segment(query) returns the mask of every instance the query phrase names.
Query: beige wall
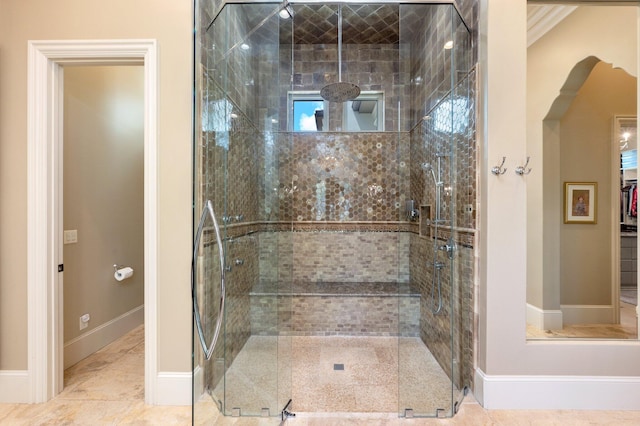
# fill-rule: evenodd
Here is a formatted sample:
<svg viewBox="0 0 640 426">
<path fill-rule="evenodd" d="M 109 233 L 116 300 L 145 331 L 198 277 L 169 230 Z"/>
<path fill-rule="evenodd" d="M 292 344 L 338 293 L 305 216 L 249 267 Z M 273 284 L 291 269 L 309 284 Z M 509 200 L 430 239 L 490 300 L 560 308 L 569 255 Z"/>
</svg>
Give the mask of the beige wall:
<svg viewBox="0 0 640 426">
<path fill-rule="evenodd" d="M 558 144 L 551 143 L 543 144 L 543 131 L 547 140 L 557 138 L 559 129 L 550 121 L 543 128 L 543 120 L 556 111 L 571 102 L 586 76 L 570 75 L 576 65 L 589 57 L 594 57 L 637 76 L 637 12 L 635 7 L 623 7 L 581 6 L 561 23 L 555 27 L 527 49 L 527 81 L 526 104 L 527 110 L 526 133 L 526 151 L 531 157 L 536 171 L 527 177 L 527 235 L 527 302 L 545 310 L 560 310 L 560 236 L 563 189 L 558 183 L 560 179 L 560 153 Z M 590 64 L 579 67 L 584 70 L 589 70 Z"/>
<path fill-rule="evenodd" d="M 0 370 L 23 370 L 27 368 L 27 272 L 26 267 L 27 157 L 27 40 L 112 39 L 134 38 L 157 39 L 159 48 L 159 121 L 158 129 L 159 168 L 158 306 L 158 370 L 163 371 L 190 371 L 190 302 L 189 291 L 191 231 L 191 51 L 191 2 L 170 0 L 140 1 L 114 0 L 108 3 L 80 0 L 62 0 L 54 2 L 39 0 L 2 0 L 0 18 L 0 305 Z"/>
<path fill-rule="evenodd" d="M 64 230 L 78 230 L 78 243 L 64 244 L 64 339 L 65 343 L 110 321 L 144 304 L 144 75 L 142 66 L 66 66 L 64 70 L 64 208 Z M 134 276 L 119 283 L 114 277 L 113 263 L 134 268 Z M 87 328 L 79 330 L 79 316 L 89 312 L 91 319 Z"/>
<path fill-rule="evenodd" d="M 478 309 L 478 374 L 474 394 L 490 407 L 535 406 L 534 396 L 548 407 L 554 404 L 547 399 L 549 389 L 564 389 L 571 376 L 583 376 L 585 381 L 576 381 L 570 393 L 565 394 L 566 399 L 573 398 L 573 406 L 578 406 L 587 389 L 592 389 L 598 378 L 640 377 L 640 346 L 635 342 L 586 341 L 538 342 L 526 340 L 527 222 L 534 219 L 527 211 L 527 192 L 539 177 L 541 153 L 530 151 L 526 134 L 528 109 L 527 81 L 513 76 L 527 76 L 526 0 L 481 0 L 479 41 L 480 75 L 479 87 L 481 100 L 478 135 L 482 153 L 480 157 L 480 230 Z M 560 50 L 568 62 L 563 78 L 558 80 L 548 102 L 542 102 L 548 109 L 572 66 L 588 55 L 582 50 Z M 531 155 L 532 174 L 522 177 L 513 174 L 513 167 L 524 161 L 527 155 Z M 498 177 L 490 173 L 491 168 L 500 162 L 502 156 L 506 156 L 510 168 L 505 175 Z M 626 395 L 621 392 L 613 395 L 606 401 L 596 392 L 597 398 L 604 405 L 613 400 L 625 400 Z M 640 17 L 636 8 L 628 13 L 635 28 Z M 601 13 L 599 23 L 609 22 Z M 635 58 L 627 63 L 636 66 Z M 607 57 L 602 60 L 618 63 Z M 534 92 L 533 97 L 544 96 Z M 482 373 L 490 379 L 481 379 Z M 594 48 L 601 43 L 593 42 Z"/>
<path fill-rule="evenodd" d="M 611 305 L 612 249 L 612 231 L 619 220 L 615 217 L 611 203 L 612 193 L 619 194 L 619 179 L 612 180 L 612 166 L 619 163 L 619 158 L 612 158 L 612 144 L 617 145 L 617 140 L 612 140 L 613 115 L 636 115 L 636 79 L 620 69 L 612 69 L 611 65 L 600 62 L 595 66 L 561 121 L 560 130 L 560 180 L 557 185 L 562 186 L 564 182 L 598 182 L 597 224 L 562 224 L 560 236 L 560 301 L 562 305 Z"/>
</svg>

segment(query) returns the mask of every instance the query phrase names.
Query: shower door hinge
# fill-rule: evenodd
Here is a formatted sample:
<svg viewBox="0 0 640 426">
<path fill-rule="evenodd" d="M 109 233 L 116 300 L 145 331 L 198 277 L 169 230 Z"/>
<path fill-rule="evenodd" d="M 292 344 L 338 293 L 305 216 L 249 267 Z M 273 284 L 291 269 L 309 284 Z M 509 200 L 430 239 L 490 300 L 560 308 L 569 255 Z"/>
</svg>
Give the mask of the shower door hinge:
<svg viewBox="0 0 640 426">
<path fill-rule="evenodd" d="M 287 410 L 290 406 L 292 402 L 292 399 L 289 399 L 289 400 L 283 409 L 281 413 L 281 421 L 283 422 L 289 418 L 291 417 L 295 417 L 296 416 L 294 413 L 290 412 Z"/>
<path fill-rule="evenodd" d="M 63 264 L 59 264 L 58 267 L 58 272 L 63 272 L 64 270 L 64 266 Z"/>
</svg>

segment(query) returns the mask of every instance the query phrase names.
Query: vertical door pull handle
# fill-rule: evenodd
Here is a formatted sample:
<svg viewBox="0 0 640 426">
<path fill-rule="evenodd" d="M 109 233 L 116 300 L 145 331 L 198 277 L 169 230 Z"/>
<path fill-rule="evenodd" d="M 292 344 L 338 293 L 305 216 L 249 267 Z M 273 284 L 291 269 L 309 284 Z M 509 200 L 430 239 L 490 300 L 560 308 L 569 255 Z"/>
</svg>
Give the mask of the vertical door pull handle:
<svg viewBox="0 0 640 426">
<path fill-rule="evenodd" d="M 195 323 L 202 349 L 207 360 L 211 358 L 219 336 L 223 319 L 226 293 L 225 282 L 224 248 L 222 244 L 222 240 L 218 223 L 213 208 L 211 200 L 207 200 L 203 209 L 195 238 L 192 261 L 191 278 L 191 289 L 192 293 L 194 317 Z M 197 281 L 198 251 L 201 237 L 207 216 L 211 217 L 215 231 L 216 241 L 219 249 L 220 273 L 220 289 L 221 293 L 216 324 L 213 336 L 209 343 L 206 339 L 200 314 L 198 300 Z"/>
</svg>

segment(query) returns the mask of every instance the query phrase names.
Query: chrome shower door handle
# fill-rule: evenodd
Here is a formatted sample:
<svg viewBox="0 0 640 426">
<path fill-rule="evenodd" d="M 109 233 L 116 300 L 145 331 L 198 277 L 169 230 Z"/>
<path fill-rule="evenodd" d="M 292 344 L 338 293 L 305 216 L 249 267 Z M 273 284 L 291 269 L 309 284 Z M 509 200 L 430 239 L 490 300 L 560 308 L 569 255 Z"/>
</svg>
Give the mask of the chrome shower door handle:
<svg viewBox="0 0 640 426">
<path fill-rule="evenodd" d="M 220 332 L 223 318 L 226 293 L 225 283 L 224 250 L 220 230 L 213 208 L 211 200 L 207 200 L 203 209 L 201 216 L 194 243 L 192 262 L 191 279 L 191 286 L 193 305 L 194 319 L 202 349 L 207 360 L 211 358 L 217 342 Z M 220 272 L 220 288 L 221 294 L 218 315 L 213 336 L 210 342 L 207 342 L 200 314 L 196 284 L 197 280 L 198 252 L 200 240 L 204 227 L 207 216 L 211 217 L 214 227 L 216 238 L 216 242 L 219 248 Z"/>
</svg>

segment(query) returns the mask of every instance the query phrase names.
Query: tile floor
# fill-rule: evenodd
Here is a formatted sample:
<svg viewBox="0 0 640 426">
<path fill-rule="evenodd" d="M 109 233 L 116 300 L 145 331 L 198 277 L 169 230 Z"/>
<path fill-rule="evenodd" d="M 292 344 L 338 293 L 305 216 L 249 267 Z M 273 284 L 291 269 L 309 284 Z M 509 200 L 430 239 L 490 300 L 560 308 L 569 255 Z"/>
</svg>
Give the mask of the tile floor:
<svg viewBox="0 0 640 426">
<path fill-rule="evenodd" d="M 237 357 L 228 372 L 225 381 L 218 384 L 213 394 L 220 398 L 225 397 L 225 405 L 229 411 L 234 407 L 240 407 L 243 413 L 260 413 L 262 407 L 268 407 L 271 413 L 278 413 L 289 399 L 293 400 L 291 411 L 310 413 L 393 413 L 398 411 L 398 407 L 413 409 L 415 413 L 423 413 L 434 416 L 439 408 L 444 413 L 452 413 L 451 381 L 419 338 L 312 336 L 277 337 L 271 336 L 252 336 Z M 282 378 L 290 377 L 294 380 L 278 380 L 278 375 Z M 398 365 L 402 366 L 398 375 Z"/>
<path fill-rule="evenodd" d="M 143 398 L 144 331 L 141 327 L 65 371 L 65 389 L 60 395 L 45 404 L 0 404 L 0 425 L 190 425 L 191 423 L 191 407 L 145 406 Z M 381 426 L 432 425 L 436 426 L 455 425 L 475 426 L 480 425 L 503 426 L 536 425 L 605 425 L 628 426 L 640 424 L 640 412 L 552 410 L 485 410 L 469 394 L 463 402 L 457 415 L 450 419 L 399 419 L 393 415 L 382 415 L 374 413 L 354 413 L 337 417 L 329 413 L 302 413 L 287 422 L 290 426 L 333 426 L 370 425 Z M 243 426 L 278 425 L 278 421 L 273 418 L 235 418 L 218 416 L 203 424 L 224 426 L 231 425 Z"/>
<path fill-rule="evenodd" d="M 140 326 L 121 338 L 73 366 L 65 370 L 65 387 L 59 395 L 45 404 L 0 404 L 0 425 L 137 425 L 188 425 L 191 421 L 191 407 L 153 407 L 144 405 L 144 327 Z"/>
<path fill-rule="evenodd" d="M 637 325 L 636 306 L 632 304 L 620 302 L 620 324 L 591 324 L 565 325 L 562 330 L 542 330 L 527 324 L 527 338 L 532 339 L 574 338 L 580 338 L 589 339 L 593 338 L 614 339 L 636 339 L 638 335 Z"/>
</svg>

